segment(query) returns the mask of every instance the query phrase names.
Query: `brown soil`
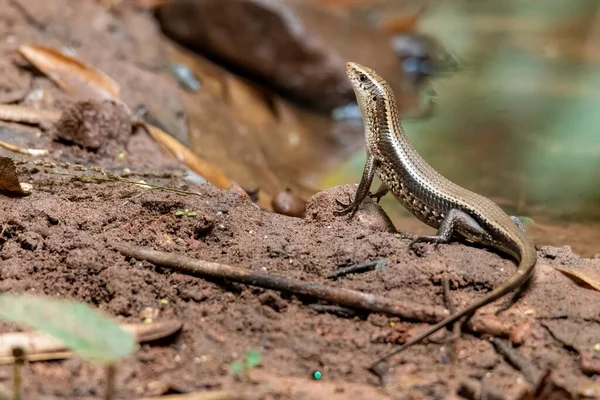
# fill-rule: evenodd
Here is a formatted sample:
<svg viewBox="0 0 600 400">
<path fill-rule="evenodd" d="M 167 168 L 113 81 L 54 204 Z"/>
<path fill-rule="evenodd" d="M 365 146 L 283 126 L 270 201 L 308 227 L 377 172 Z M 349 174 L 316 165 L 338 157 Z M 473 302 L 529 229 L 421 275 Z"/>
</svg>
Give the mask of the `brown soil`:
<svg viewBox="0 0 600 400">
<path fill-rule="evenodd" d="M 1 289 L 66 297 L 88 302 L 124 321 L 140 322 L 150 313 L 156 321 L 175 317 L 186 323 L 182 333 L 171 341 L 142 347 L 119 365 L 118 394 L 123 398 L 174 391 L 229 389 L 251 398 L 344 398 L 350 393 L 361 393 L 361 398 L 443 398 L 468 379 L 483 379 L 487 387 L 503 390 L 512 399 L 528 387 L 521 375 L 495 352 L 487 336 L 465 335 L 456 343 L 454 357 L 438 335 L 434 343 L 416 346 L 393 360 L 396 365 L 382 381 L 364 367 L 423 326 L 382 315 L 359 313 L 350 318 L 312 310 L 313 300 L 250 287 L 194 278 L 120 256 L 110 245 L 114 243 L 133 244 L 318 283 L 354 289 L 428 306 L 443 307 L 440 283 L 443 276 L 450 280 L 453 300 L 462 306 L 505 280 L 514 270 L 514 263 L 490 251 L 458 243 L 440 246 L 437 250 L 425 244 L 418 255 L 408 252 L 408 241 L 389 231 L 374 207 L 368 206 L 349 222 L 346 217 L 333 217 L 334 198 L 345 198 L 353 187 L 337 187 L 313 197 L 304 220 L 258 210 L 247 197 L 236 191 L 220 191 L 208 185 L 191 186 L 174 175 L 163 179 L 168 158 L 143 132 L 136 131 L 122 151 L 143 154 L 156 161 L 157 169 L 139 168 L 135 158 L 113 161 L 113 167 L 129 166 L 134 180 L 141 171 L 145 180 L 199 192 L 199 196 L 145 190 L 122 183 L 86 183 L 50 172 L 83 174 L 74 167 L 26 162 L 19 166 L 22 177 L 33 184 L 35 192 L 26 198 L 0 196 L 1 252 Z M 595 345 L 600 341 L 599 292 L 580 287 L 554 269 L 551 265 L 578 265 L 598 274 L 600 261 L 579 258 L 566 249 L 543 247 L 534 279 L 523 299 L 498 318 L 499 323 L 525 337 L 517 351 L 540 370 L 552 369 L 552 381 L 574 393 L 597 390 L 586 376 L 600 373 Z M 60 362 L 32 363 L 25 368 L 27 398 L 99 396 L 105 374 L 99 366 L 73 359 Z M 228 367 L 252 348 L 261 350 L 263 364 L 242 381 L 232 378 Z M 325 275 L 341 267 L 376 259 L 387 259 L 387 264 L 379 270 L 329 281 Z M 54 153 L 66 157 L 72 151 L 82 160 L 85 150 L 57 142 L 49 144 Z M 196 217 L 177 217 L 176 210 L 197 211 Z M 310 381 L 314 370 L 324 373 L 321 382 Z M 11 367 L 0 368 L 0 377 L 9 380 Z"/>
<path fill-rule="evenodd" d="M 24 180 L 33 184 L 33 193 L 25 197 L 0 196 L 0 290 L 64 297 L 89 303 L 124 322 L 141 322 L 150 315 L 155 321 L 176 318 L 184 322 L 184 328 L 176 338 L 142 346 L 118 366 L 118 398 L 219 389 L 229 390 L 249 399 L 400 398 L 453 398 L 460 385 L 500 392 L 506 399 L 519 398 L 531 387 L 520 372 L 495 351 L 488 335 L 466 333 L 452 345 L 441 343 L 449 333 L 437 335 L 428 343 L 415 346 L 392 360 L 393 367 L 378 377 L 364 367 L 427 325 L 361 312 L 342 315 L 314 311 L 314 300 L 242 285 L 191 277 L 121 256 L 111 245 L 123 242 L 317 283 L 353 289 L 432 307 L 443 307 L 442 278 L 450 280 L 451 297 L 458 306 L 465 305 L 504 281 L 515 269 L 513 261 L 491 251 L 459 243 L 421 247 L 417 255 L 408 251 L 409 240 L 389 231 L 387 223 L 371 204 L 352 220 L 334 216 L 335 198 L 345 198 L 353 187 L 336 187 L 313 198 L 304 220 L 261 211 L 238 190 L 222 191 L 207 185 L 195 186 L 183 180 L 179 164 L 162 150 L 141 130 L 131 132 L 119 109 L 100 103 L 86 103 L 67 125 L 75 130 L 38 138 L 27 129 L 8 124 L 0 132 L 0 138 L 18 138 L 20 144 L 49 148 L 52 154 L 41 164 L 22 158 L 18 168 Z M 600 274 L 600 260 L 582 259 L 566 248 L 542 247 L 539 252 L 539 265 L 524 297 L 494 320 L 513 343 L 521 344 L 514 350 L 538 371 L 553 371 L 543 387 L 559 398 L 582 396 L 599 397 L 600 352 L 594 349 L 600 341 L 599 292 L 578 285 L 552 267 L 560 265 L 578 266 L 588 273 Z M 24 368 L 25 398 L 101 398 L 105 376 L 102 367 L 74 358 L 64 361 L 29 363 Z M 63 161 L 100 166 L 115 173 L 130 169 L 127 177 L 197 192 L 197 196 L 150 190 L 122 183 L 86 182 L 56 172 L 78 175 L 90 172 L 59 163 Z M 330 281 L 325 276 L 338 268 L 376 259 L 388 260 L 383 268 Z M 261 364 L 242 379 L 233 378 L 229 366 L 253 348 L 261 352 Z M 10 386 L 12 367 L 1 366 L 0 382 Z M 72 128 L 78 118 L 87 119 L 86 132 Z M 111 134 L 98 140 L 99 127 L 110 127 Z M 196 216 L 175 216 L 176 210 L 196 211 Z M 13 330 L 15 326 L 0 323 L 2 332 Z M 482 309 L 481 314 L 493 312 L 499 304 Z M 319 382 L 312 377 L 315 370 L 324 374 Z"/>
</svg>

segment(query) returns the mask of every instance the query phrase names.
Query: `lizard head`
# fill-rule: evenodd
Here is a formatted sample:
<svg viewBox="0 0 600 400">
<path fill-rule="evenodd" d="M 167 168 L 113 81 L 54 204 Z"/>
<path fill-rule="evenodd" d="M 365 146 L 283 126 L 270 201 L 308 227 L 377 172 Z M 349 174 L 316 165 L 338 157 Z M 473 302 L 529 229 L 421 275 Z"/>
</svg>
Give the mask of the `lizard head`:
<svg viewBox="0 0 600 400">
<path fill-rule="evenodd" d="M 395 97 L 389 84 L 373 70 L 369 68 L 353 62 L 348 62 L 346 66 L 346 72 L 350 80 L 358 102 L 365 123 L 372 123 L 387 115 L 387 110 L 391 107 L 395 107 Z"/>
</svg>

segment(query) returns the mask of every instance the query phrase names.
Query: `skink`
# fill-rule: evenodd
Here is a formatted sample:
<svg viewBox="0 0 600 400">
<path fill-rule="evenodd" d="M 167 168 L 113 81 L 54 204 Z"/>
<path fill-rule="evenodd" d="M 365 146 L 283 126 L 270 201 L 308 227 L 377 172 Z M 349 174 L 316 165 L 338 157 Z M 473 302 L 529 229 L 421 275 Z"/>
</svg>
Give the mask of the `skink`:
<svg viewBox="0 0 600 400">
<path fill-rule="evenodd" d="M 418 242 L 447 243 L 453 237 L 461 237 L 469 241 L 495 248 L 509 255 L 518 261 L 518 269 L 509 279 L 477 301 L 445 319 L 375 362 L 372 366 L 420 341 L 442 328 L 494 301 L 525 284 L 533 272 L 537 258 L 535 246 L 528 237 L 518 218 L 509 216 L 497 205 L 487 198 L 459 186 L 440 175 L 419 155 L 408 139 L 401 124 L 394 94 L 390 86 L 373 70 L 355 63 L 348 63 L 346 70 L 353 87 L 363 119 L 367 151 L 367 158 L 362 177 L 354 198 L 348 203 L 337 201 L 342 207 L 336 214 L 349 214 L 351 218 L 367 195 L 378 199 L 389 191 L 411 213 L 426 224 L 437 229 L 437 235 L 420 237 L 411 242 L 411 248 Z M 375 194 L 370 194 L 369 189 L 376 173 L 383 183 Z"/>
</svg>

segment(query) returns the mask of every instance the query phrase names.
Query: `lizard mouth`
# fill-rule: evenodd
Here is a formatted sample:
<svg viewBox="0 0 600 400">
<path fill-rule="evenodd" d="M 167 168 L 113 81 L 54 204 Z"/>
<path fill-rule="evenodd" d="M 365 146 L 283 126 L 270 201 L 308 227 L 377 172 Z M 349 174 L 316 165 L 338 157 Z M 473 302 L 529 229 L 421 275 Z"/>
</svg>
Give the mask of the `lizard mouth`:
<svg viewBox="0 0 600 400">
<path fill-rule="evenodd" d="M 356 77 L 360 70 L 360 65 L 357 64 L 353 62 L 348 62 L 346 65 L 346 72 L 349 77 Z"/>
</svg>

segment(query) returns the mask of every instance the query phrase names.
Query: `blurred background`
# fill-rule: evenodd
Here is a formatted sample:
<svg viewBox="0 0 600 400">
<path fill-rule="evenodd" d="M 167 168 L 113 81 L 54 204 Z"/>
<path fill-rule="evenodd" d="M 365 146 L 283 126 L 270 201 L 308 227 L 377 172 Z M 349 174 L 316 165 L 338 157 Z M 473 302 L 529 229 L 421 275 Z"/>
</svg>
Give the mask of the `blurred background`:
<svg viewBox="0 0 600 400">
<path fill-rule="evenodd" d="M 530 2 L 525 0 L 432 1 L 384 0 L 294 0 L 270 1 L 248 0 L 144 0 L 155 11 L 162 30 L 173 42 L 168 69 L 185 90 L 186 127 L 164 126 L 199 155 L 222 167 L 229 177 L 239 182 L 247 191 L 259 193 L 277 211 L 291 215 L 300 215 L 305 201 L 318 190 L 339 184 L 359 182 L 365 158 L 362 124 L 344 68 L 345 61 L 355 61 L 377 70 L 395 89 L 404 118 L 403 125 L 418 151 L 434 168 L 456 183 L 493 199 L 510 214 L 533 219 L 527 228 L 538 244 L 569 245 L 586 257 L 600 253 L 600 89 L 600 2 L 588 0 Z M 432 231 L 404 211 L 390 195 L 381 200 L 399 230 L 420 233 Z"/>
</svg>

